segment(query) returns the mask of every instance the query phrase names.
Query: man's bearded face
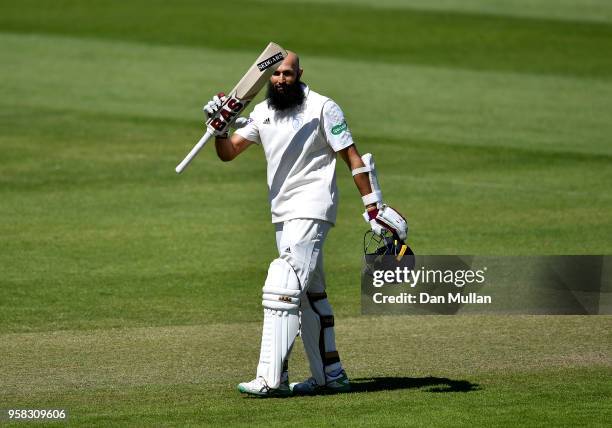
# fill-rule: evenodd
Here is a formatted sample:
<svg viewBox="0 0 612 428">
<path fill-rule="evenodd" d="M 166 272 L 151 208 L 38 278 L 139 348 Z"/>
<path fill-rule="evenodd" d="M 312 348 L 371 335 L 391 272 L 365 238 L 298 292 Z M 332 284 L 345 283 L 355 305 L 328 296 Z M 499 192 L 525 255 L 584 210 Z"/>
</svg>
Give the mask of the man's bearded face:
<svg viewBox="0 0 612 428">
<path fill-rule="evenodd" d="M 274 84 L 271 82 L 268 83 L 267 92 L 268 105 L 276 111 L 284 111 L 293 108 L 302 104 L 304 100 L 304 93 L 299 76 L 296 76 L 295 80 L 291 83 L 283 82 L 278 82 Z"/>
</svg>

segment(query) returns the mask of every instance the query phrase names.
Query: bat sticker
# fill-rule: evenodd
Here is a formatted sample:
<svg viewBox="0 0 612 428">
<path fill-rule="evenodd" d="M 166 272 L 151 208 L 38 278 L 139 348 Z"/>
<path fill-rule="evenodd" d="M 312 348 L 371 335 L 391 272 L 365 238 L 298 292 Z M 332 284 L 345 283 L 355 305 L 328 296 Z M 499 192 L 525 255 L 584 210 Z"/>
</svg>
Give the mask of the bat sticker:
<svg viewBox="0 0 612 428">
<path fill-rule="evenodd" d="M 264 60 L 257 64 L 257 66 L 260 71 L 264 71 L 265 70 L 271 66 L 283 60 L 284 56 L 282 52 L 279 52 L 273 56 L 265 60 Z"/>
</svg>

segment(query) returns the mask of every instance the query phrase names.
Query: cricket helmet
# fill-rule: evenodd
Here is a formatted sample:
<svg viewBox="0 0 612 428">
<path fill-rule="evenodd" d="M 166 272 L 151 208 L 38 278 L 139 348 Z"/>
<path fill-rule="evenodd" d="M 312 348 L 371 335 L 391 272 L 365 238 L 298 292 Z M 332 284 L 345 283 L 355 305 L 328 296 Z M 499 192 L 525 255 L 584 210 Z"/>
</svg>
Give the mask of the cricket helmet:
<svg viewBox="0 0 612 428">
<path fill-rule="evenodd" d="M 378 256 L 382 255 L 389 256 L 393 256 L 397 258 L 401 258 L 405 255 L 409 256 L 414 254 L 411 248 L 402 240 L 398 236 L 387 230 L 383 231 L 382 235 L 378 235 L 371 230 L 367 230 L 364 235 L 364 255 L 369 255 Z"/>
<path fill-rule="evenodd" d="M 415 255 L 411 248 L 401 239 L 389 231 L 384 231 L 381 235 L 375 234 L 372 230 L 368 230 L 364 235 L 364 273 L 369 275 L 376 270 L 393 270 L 398 267 L 402 268 L 406 267 L 411 270 L 415 267 Z"/>
</svg>

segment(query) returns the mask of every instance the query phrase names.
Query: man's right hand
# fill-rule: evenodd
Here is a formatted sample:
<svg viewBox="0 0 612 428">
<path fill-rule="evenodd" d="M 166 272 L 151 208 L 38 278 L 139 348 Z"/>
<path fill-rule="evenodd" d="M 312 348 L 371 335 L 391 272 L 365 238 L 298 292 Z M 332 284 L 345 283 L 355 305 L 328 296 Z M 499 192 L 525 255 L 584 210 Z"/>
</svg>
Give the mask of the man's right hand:
<svg viewBox="0 0 612 428">
<path fill-rule="evenodd" d="M 206 113 L 208 118 L 209 119 L 217 113 L 220 108 L 227 100 L 227 96 L 222 92 L 220 92 L 211 99 L 208 103 L 204 105 L 203 109 Z M 239 117 L 234 120 L 230 126 L 234 129 L 238 129 L 246 126 L 249 122 L 248 118 Z M 218 137 L 227 138 L 227 133 Z"/>
<path fill-rule="evenodd" d="M 209 118 L 213 116 L 225 102 L 227 98 L 223 92 L 220 92 L 211 99 L 208 103 L 204 105 L 203 109 L 206 113 Z"/>
</svg>

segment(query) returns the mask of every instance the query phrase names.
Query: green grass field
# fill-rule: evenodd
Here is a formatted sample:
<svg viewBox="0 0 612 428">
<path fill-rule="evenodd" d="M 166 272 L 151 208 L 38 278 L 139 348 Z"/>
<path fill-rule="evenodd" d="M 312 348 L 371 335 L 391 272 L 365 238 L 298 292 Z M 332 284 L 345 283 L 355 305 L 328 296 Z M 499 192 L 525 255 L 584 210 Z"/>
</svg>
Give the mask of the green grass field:
<svg viewBox="0 0 612 428">
<path fill-rule="evenodd" d="M 611 254 L 612 226 L 612 3 L 605 1 L 510 0 L 499 6 L 485 0 L 378 0 L 338 0 L 201 2 L 2 0 L 0 10 L 0 408 L 67 408 L 73 425 L 179 425 L 438 426 L 444 425 L 605 426 L 612 417 L 612 316 L 564 316 L 361 317 L 359 278 L 363 224 L 361 203 L 345 165 L 337 165 L 341 199 L 338 223 L 326 243 L 326 269 L 330 297 L 336 311 L 339 348 L 356 393 L 335 396 L 266 400 L 243 399 L 234 389 L 236 383 L 253 378 L 260 339 L 260 289 L 275 251 L 268 205 L 263 152 L 253 147 L 234 162 L 222 164 L 208 146 L 181 177 L 173 169 L 202 134 L 202 105 L 214 92 L 230 89 L 270 39 L 301 54 L 305 81 L 343 106 L 361 153 L 374 152 L 386 200 L 406 214 L 411 226 L 410 243 L 419 254 Z M 293 381 L 308 375 L 300 345 L 292 360 Z"/>
</svg>

